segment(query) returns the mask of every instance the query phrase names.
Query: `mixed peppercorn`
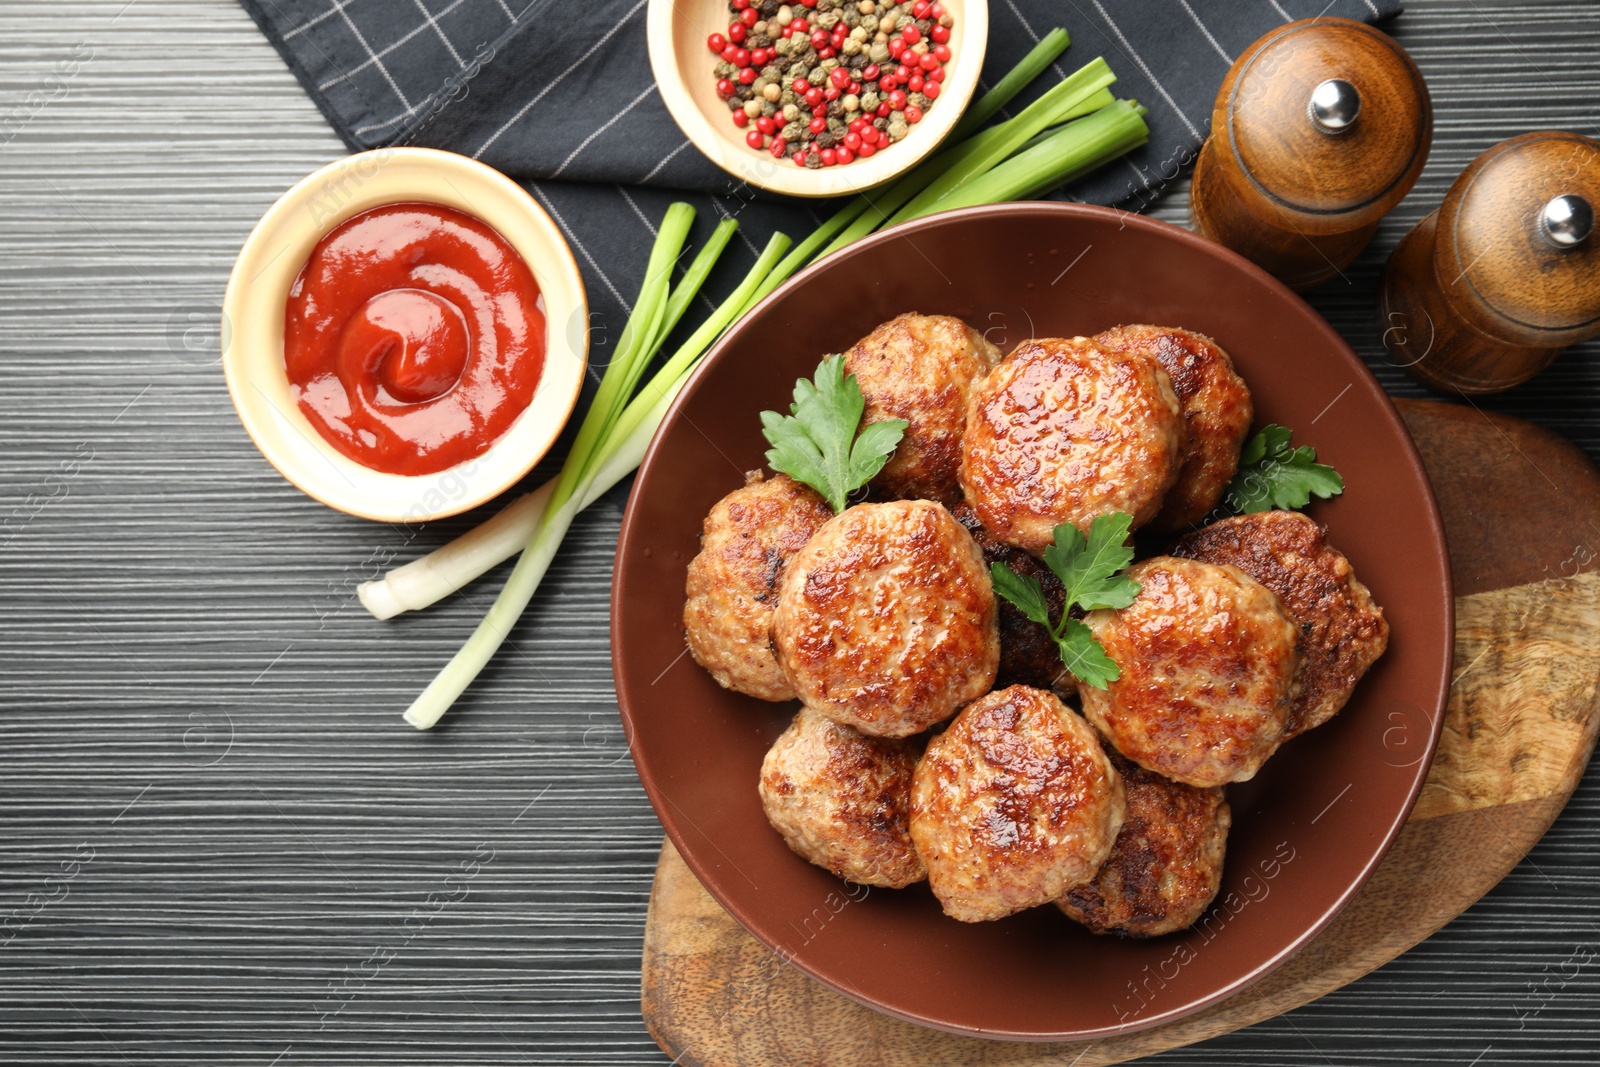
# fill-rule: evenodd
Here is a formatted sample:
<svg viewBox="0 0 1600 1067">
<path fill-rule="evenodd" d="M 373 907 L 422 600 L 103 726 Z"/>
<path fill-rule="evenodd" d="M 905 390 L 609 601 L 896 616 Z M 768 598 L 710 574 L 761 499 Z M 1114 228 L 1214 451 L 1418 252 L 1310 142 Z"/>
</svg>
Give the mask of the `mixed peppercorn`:
<svg viewBox="0 0 1600 1067">
<path fill-rule="evenodd" d="M 848 164 L 859 158 L 868 158 L 906 136 L 939 96 L 951 55 L 949 44 L 954 20 L 941 3 L 928 0 L 793 0 L 731 0 L 728 33 L 712 33 L 706 44 L 720 58 L 715 67 L 717 95 L 728 104 L 734 125 L 745 129 L 748 146 L 809 168 Z"/>
</svg>

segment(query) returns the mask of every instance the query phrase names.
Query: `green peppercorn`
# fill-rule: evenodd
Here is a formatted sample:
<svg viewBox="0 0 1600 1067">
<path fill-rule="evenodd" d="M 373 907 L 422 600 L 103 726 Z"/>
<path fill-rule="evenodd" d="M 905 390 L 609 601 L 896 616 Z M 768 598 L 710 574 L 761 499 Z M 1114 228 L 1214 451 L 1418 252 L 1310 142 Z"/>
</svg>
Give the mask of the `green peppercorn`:
<svg viewBox="0 0 1600 1067">
<path fill-rule="evenodd" d="M 819 67 L 810 71 L 806 80 L 813 86 L 820 87 L 826 82 L 828 72 L 821 67 Z"/>
<path fill-rule="evenodd" d="M 908 104 L 924 110 L 931 106 L 931 103 L 925 95 L 919 92 L 915 92 L 908 95 Z"/>
<path fill-rule="evenodd" d="M 877 91 L 869 89 L 860 97 L 860 105 L 863 110 L 870 112 L 876 110 L 882 101 Z"/>
<path fill-rule="evenodd" d="M 879 42 L 874 42 L 869 48 L 867 53 L 872 63 L 876 64 L 881 66 L 887 64 L 890 58 L 890 53 L 886 44 Z"/>
<path fill-rule="evenodd" d="M 909 125 L 901 119 L 889 122 L 888 131 L 888 135 L 892 141 L 898 141 L 904 138 L 909 132 Z M 904 113 L 896 112 L 896 116 Z"/>
</svg>

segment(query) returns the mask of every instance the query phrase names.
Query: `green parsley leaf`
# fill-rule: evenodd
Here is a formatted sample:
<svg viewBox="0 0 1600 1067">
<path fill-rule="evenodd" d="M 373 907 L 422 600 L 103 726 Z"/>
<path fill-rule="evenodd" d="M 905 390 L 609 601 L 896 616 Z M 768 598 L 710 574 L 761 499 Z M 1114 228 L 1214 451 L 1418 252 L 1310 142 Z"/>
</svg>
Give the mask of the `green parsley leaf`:
<svg viewBox="0 0 1600 1067">
<path fill-rule="evenodd" d="M 1085 623 L 1079 619 L 1065 619 L 1064 631 L 1057 641 L 1063 663 L 1073 676 L 1093 688 L 1102 689 L 1120 677 L 1120 668 L 1109 656 Z"/>
<path fill-rule="evenodd" d="M 1068 601 L 1087 610 L 1128 607 L 1139 591 L 1139 584 L 1120 573 L 1133 561 L 1133 547 L 1127 543 L 1132 521 L 1130 515 L 1121 512 L 1095 517 L 1087 538 L 1071 523 L 1062 523 L 1054 529 L 1054 543 L 1045 549 L 1044 561 L 1063 583 Z"/>
<path fill-rule="evenodd" d="M 1239 468 L 1226 493 L 1226 505 L 1237 513 L 1253 513 L 1275 508 L 1292 510 L 1304 507 L 1313 496 L 1325 499 L 1338 495 L 1344 491 L 1344 480 L 1331 466 L 1316 463 L 1316 450 L 1310 446 L 1290 447 L 1292 432 L 1281 425 L 1269 424 L 1247 442 L 1241 451 Z"/>
<path fill-rule="evenodd" d="M 866 405 L 856 377 L 844 374 L 842 354 L 828 357 L 817 368 L 813 381 L 798 379 L 789 416 L 766 410 L 761 415 L 764 435 L 772 447 L 765 455 L 770 466 L 817 490 L 837 513 L 845 510 L 849 495 L 872 479 L 882 468 L 901 439 L 908 422 L 902 419 L 880 420 L 857 432 Z"/>
<path fill-rule="evenodd" d="M 1133 559 L 1133 549 L 1127 542 L 1132 516 L 1121 512 L 1095 517 L 1087 537 L 1069 522 L 1055 527 L 1053 543 L 1044 550 L 1044 562 L 1063 583 L 1067 599 L 1061 617 L 1052 623 L 1047 598 L 1038 580 L 1015 572 L 1002 562 L 990 566 L 996 594 L 1018 607 L 1031 620 L 1045 627 L 1057 645 L 1063 664 L 1074 677 L 1088 686 L 1103 689 L 1121 673 L 1085 623 L 1069 616 L 1074 606 L 1087 611 L 1128 607 L 1140 591 L 1141 585 L 1123 573 Z"/>
<path fill-rule="evenodd" d="M 993 562 L 991 566 L 991 573 L 996 593 L 1017 607 L 1027 618 L 1050 629 L 1049 605 L 1042 587 L 1038 580 L 1029 575 L 1020 575 L 1003 562 Z"/>
</svg>

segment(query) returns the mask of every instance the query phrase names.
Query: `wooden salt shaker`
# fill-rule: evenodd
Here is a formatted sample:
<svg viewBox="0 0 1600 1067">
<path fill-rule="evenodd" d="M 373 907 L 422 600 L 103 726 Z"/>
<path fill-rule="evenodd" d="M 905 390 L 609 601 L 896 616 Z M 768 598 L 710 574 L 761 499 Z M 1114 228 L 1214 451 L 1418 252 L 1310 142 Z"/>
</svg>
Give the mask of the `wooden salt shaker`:
<svg viewBox="0 0 1600 1067">
<path fill-rule="evenodd" d="M 1235 60 L 1216 97 L 1211 134 L 1197 158 L 1191 189 L 1191 214 L 1197 231 L 1242 254 L 1298 291 L 1307 291 L 1339 275 L 1366 245 L 1381 218 L 1409 192 L 1426 160 L 1431 141 L 1432 115 L 1428 93 L 1415 63 L 1387 34 L 1355 21 L 1333 18 L 1294 21 L 1262 37 Z"/>
<path fill-rule="evenodd" d="M 1600 335 L 1600 252 L 1592 235 L 1595 203 L 1600 202 L 1600 143 L 1573 133 L 1536 131 L 1503 141 L 1476 158 L 1453 183 L 1440 207 L 1411 230 L 1391 255 L 1380 294 L 1380 323 L 1389 357 L 1425 385 L 1440 391 L 1478 395 L 1498 392 L 1523 382 L 1547 366 L 1564 347 Z"/>
</svg>

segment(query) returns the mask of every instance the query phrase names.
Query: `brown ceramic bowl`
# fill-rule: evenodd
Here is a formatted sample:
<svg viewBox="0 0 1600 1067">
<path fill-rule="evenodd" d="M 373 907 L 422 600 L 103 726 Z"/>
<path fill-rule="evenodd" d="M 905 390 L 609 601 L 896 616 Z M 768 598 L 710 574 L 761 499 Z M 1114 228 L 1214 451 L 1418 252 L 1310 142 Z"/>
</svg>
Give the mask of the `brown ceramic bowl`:
<svg viewBox="0 0 1600 1067">
<path fill-rule="evenodd" d="M 1383 391 L 1340 337 L 1296 295 L 1237 255 L 1169 224 L 1080 205 L 1028 204 L 966 210 L 932 217 L 868 239 L 791 280 L 725 337 L 677 402 L 644 462 L 625 518 L 617 559 L 611 624 L 617 689 L 641 779 L 670 837 L 708 890 L 753 934 L 807 973 L 849 997 L 898 1017 L 951 1031 L 1019 1039 L 1085 1039 L 1164 1023 L 1230 996 L 1280 965 L 1321 931 L 1375 868 L 1402 825 L 1426 774 L 1442 718 L 1452 662 L 1453 604 L 1444 540 L 1434 500 L 1413 444 Z M 1171 324 L 1209 333 L 1229 351 L 1254 392 L 1258 421 L 1290 425 L 1347 479 L 1345 495 L 1309 508 L 1385 608 L 1393 632 L 1389 649 L 1337 719 L 1287 744 L 1252 782 L 1231 789 L 1234 817 L 1222 893 L 1201 926 L 1147 942 L 1093 936 L 1048 906 L 995 922 L 967 925 L 944 917 L 926 885 L 849 899 L 840 880 L 796 857 L 765 821 L 756 790 L 762 756 L 796 711 L 724 691 L 685 654 L 681 616 L 686 571 L 704 514 L 765 460 L 758 411 L 787 408 L 794 381 L 882 321 L 907 310 L 959 315 L 1008 351 L 1026 337 L 1091 334 L 1122 322 Z"/>
</svg>

